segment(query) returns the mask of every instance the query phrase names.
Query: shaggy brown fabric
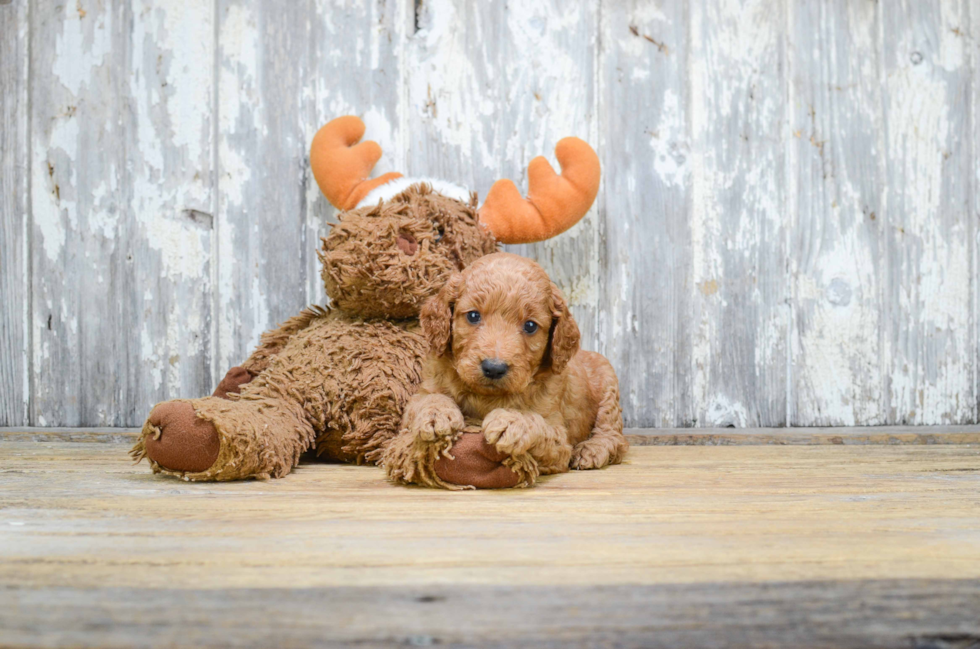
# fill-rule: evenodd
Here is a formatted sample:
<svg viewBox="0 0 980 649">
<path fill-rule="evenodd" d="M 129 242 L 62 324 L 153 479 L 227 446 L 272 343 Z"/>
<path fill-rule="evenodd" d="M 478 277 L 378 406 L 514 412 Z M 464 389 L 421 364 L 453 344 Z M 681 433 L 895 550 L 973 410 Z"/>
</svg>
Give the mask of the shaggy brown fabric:
<svg viewBox="0 0 980 649">
<path fill-rule="evenodd" d="M 241 386 L 251 381 L 256 375 L 239 366 L 235 366 L 230 369 L 222 380 L 215 389 L 211 396 L 222 398 L 228 398 L 228 394 L 239 394 Z"/>
<path fill-rule="evenodd" d="M 388 442 L 397 434 L 405 405 L 421 381 L 422 360 L 429 347 L 418 326 L 418 311 L 425 299 L 435 294 L 452 274 L 481 256 L 496 250 L 495 240 L 477 220 L 475 195 L 468 205 L 433 192 L 427 185 L 414 185 L 387 203 L 342 213 L 320 252 L 326 289 L 335 308 L 311 307 L 264 335 L 256 351 L 240 367 L 253 379 L 238 385 L 239 393 L 225 388 L 225 396 L 168 402 L 156 408 L 179 409 L 181 420 L 148 420 L 132 453 L 135 459 L 149 458 L 154 471 L 194 480 L 225 480 L 280 477 L 290 473 L 304 451 L 315 448 L 322 457 L 349 462 L 379 462 Z M 171 431 L 172 425 L 187 429 L 193 424 L 195 430 L 211 426 L 220 447 L 211 465 L 181 461 L 176 450 L 169 455 L 150 450 L 156 437 L 176 443 L 191 438 Z M 244 376 L 236 371 L 230 383 Z"/>
<path fill-rule="evenodd" d="M 426 298 L 436 293 L 451 275 L 476 258 L 496 251 L 496 242 L 478 221 L 475 194 L 467 205 L 432 191 L 428 184 L 414 185 L 390 201 L 345 213 L 341 221 L 324 240 L 320 254 L 323 281 L 335 307 L 366 318 L 415 318 Z M 398 242 L 413 241 L 415 249 L 410 255 Z"/>
</svg>

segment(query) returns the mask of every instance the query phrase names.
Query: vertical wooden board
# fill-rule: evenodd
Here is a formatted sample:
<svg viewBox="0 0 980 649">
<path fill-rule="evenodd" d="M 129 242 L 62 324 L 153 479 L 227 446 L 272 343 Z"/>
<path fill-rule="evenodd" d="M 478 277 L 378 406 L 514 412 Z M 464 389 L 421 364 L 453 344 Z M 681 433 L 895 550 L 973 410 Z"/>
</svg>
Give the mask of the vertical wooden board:
<svg viewBox="0 0 980 649">
<path fill-rule="evenodd" d="M 262 332 L 293 316 L 306 305 L 309 260 L 316 252 L 306 241 L 307 160 L 313 83 L 310 62 L 310 34 L 314 8 L 310 1 L 281 3 L 258 0 L 218 0 L 218 112 L 217 253 L 217 301 L 215 312 L 217 347 L 215 374 L 218 379 L 232 366 L 242 362 L 256 345 Z"/>
<path fill-rule="evenodd" d="M 786 126 L 784 68 L 785 3 L 756 0 L 702 0 L 691 5 L 690 73 L 692 148 L 692 240 L 694 305 L 690 322 L 693 352 L 690 366 L 696 423 L 701 426 L 778 426 L 787 423 L 786 403 L 788 311 L 787 303 L 784 144 Z"/>
<path fill-rule="evenodd" d="M 131 30 L 131 70 L 128 77 L 128 110 L 132 112 L 134 140 L 127 146 L 126 159 L 130 189 L 129 215 L 133 222 L 133 243 L 122 267 L 132 273 L 132 284 L 125 289 L 138 335 L 137 362 L 127 364 L 131 395 L 126 404 L 125 425 L 140 426 L 154 403 L 164 399 L 199 396 L 212 391 L 211 360 L 213 197 L 214 4 L 212 0 L 145 0 L 135 4 Z"/>
<path fill-rule="evenodd" d="M 125 150 L 126 134 L 121 127 L 122 97 L 109 82 L 125 65 L 127 33 L 118 7 L 89 7 L 84 16 L 72 6 L 35 3 L 32 8 L 31 177 L 32 224 L 34 400 L 32 423 L 42 426 L 84 425 L 94 418 L 85 383 L 90 379 L 104 387 L 107 366 L 118 367 L 115 360 L 131 356 L 129 338 L 115 339 L 121 329 L 109 282 L 112 275 L 110 258 L 119 241 L 128 239 L 128 222 L 116 207 L 128 202 L 121 152 Z M 102 393 L 108 407 L 119 408 L 119 394 Z M 98 357 L 102 376 L 89 376 L 89 362 Z"/>
<path fill-rule="evenodd" d="M 972 202 L 970 206 L 971 222 L 976 223 L 980 222 L 980 8 L 975 4 L 967 7 L 970 21 L 967 43 L 971 74 L 970 134 L 968 159 L 973 161 L 971 180 L 971 190 Z M 980 228 L 975 228 L 972 238 L 972 256 L 971 277 L 973 292 L 972 314 L 974 327 L 973 354 L 974 398 L 980 401 Z M 980 404 L 979 402 L 972 423 L 977 423 L 980 418 Z"/>
<path fill-rule="evenodd" d="M 884 133 L 878 72 L 878 3 L 842 0 L 789 1 L 791 46 L 789 52 L 791 117 L 790 166 L 795 179 L 791 210 L 794 217 L 790 259 L 793 282 L 794 335 L 791 424 L 805 426 L 869 425 L 883 423 L 881 348 L 882 233 L 882 188 L 884 181 Z"/>
<path fill-rule="evenodd" d="M 305 123 L 307 149 L 317 130 L 333 118 L 349 114 L 358 115 L 366 124 L 365 139 L 375 140 L 382 148 L 383 154 L 373 171 L 374 177 L 394 170 L 406 174 L 407 164 L 405 148 L 406 140 L 401 125 L 404 73 L 401 62 L 414 5 L 406 1 L 371 0 L 367 2 L 353 2 L 349 0 L 316 0 L 312 29 L 312 65 L 308 87 L 314 98 L 312 112 Z M 303 158 L 307 204 L 304 246 L 307 256 L 307 302 L 321 304 L 326 300 L 318 259 L 314 253 L 336 212 L 319 190 L 308 164 L 308 158 Z"/>
<path fill-rule="evenodd" d="M 886 384 L 889 424 L 967 423 L 975 419 L 974 366 L 976 354 L 972 315 L 971 264 L 976 225 L 970 214 L 970 176 L 973 171 L 969 133 L 970 75 L 966 44 L 969 17 L 966 0 L 945 0 L 925 3 L 912 0 L 883 4 L 881 39 L 887 169 L 884 229 L 887 265 L 884 352 L 888 368 Z"/>
<path fill-rule="evenodd" d="M 199 392 L 208 380 L 209 259 L 210 91 L 211 14 L 207 3 L 150 0 L 139 3 L 34 4 L 32 8 L 32 169 L 33 360 L 35 376 L 32 422 L 38 425 L 139 425 L 152 402 Z"/>
<path fill-rule="evenodd" d="M 484 198 L 495 179 L 510 178 L 526 192 L 526 168 L 531 159 L 542 154 L 558 169 L 552 150 L 561 137 L 577 135 L 597 148 L 595 112 L 595 67 L 598 3 L 557 0 L 530 3 L 468 2 L 461 0 L 428 0 L 415 4 L 417 30 L 409 43 L 403 65 L 407 72 L 407 104 L 404 127 L 408 143 L 408 172 L 442 178 L 466 186 Z M 538 260 L 568 296 L 587 348 L 596 348 L 595 323 L 599 292 L 598 215 L 594 206 L 580 224 L 551 241 L 511 249 Z"/>
<path fill-rule="evenodd" d="M 599 349 L 612 361 L 620 377 L 625 418 L 634 426 L 672 427 L 690 425 L 695 415 L 691 399 L 689 366 L 691 350 L 688 328 L 692 302 L 690 203 L 690 147 L 687 79 L 689 19 L 685 2 L 625 2 L 604 3 L 601 14 L 602 60 L 599 101 L 599 129 L 605 179 L 599 201 L 602 224 L 598 332 Z"/>
<path fill-rule="evenodd" d="M 29 344 L 28 314 L 29 310 L 28 223 L 28 108 L 29 7 L 28 0 L 0 3 L 0 98 L 0 183 L 0 427 L 28 424 L 28 410 L 30 394 L 28 348 Z"/>
</svg>

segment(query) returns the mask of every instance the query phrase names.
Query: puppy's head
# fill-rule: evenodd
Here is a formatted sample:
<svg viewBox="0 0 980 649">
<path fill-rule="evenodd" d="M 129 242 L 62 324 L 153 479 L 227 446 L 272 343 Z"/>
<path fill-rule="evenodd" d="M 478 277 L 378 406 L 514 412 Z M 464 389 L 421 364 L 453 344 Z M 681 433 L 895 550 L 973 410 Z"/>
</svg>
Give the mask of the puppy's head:
<svg viewBox="0 0 980 649">
<path fill-rule="evenodd" d="M 453 367 L 461 380 L 475 393 L 486 395 L 514 394 L 524 391 L 534 378 L 544 373 L 560 373 L 578 350 L 580 333 L 563 297 L 542 268 L 533 261 L 507 253 L 496 253 L 478 259 L 461 273 L 455 274 L 438 294 L 426 302 L 421 313 L 421 324 L 435 354 L 450 356 Z"/>
</svg>

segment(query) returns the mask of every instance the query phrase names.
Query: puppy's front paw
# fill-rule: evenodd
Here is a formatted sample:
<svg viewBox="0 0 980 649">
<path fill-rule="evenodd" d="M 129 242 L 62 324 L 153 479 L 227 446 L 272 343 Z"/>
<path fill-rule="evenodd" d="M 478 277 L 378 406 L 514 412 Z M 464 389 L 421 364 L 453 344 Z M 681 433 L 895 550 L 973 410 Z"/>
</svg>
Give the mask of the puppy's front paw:
<svg viewBox="0 0 980 649">
<path fill-rule="evenodd" d="M 424 441 L 430 442 L 453 436 L 464 428 L 465 422 L 463 415 L 455 405 L 448 407 L 438 404 L 422 408 L 415 418 L 413 427 L 416 435 Z"/>
<path fill-rule="evenodd" d="M 577 445 L 573 451 L 570 463 L 571 468 L 578 470 L 589 470 L 602 468 L 610 463 L 610 454 L 608 449 L 604 445 L 593 443 L 588 440 Z"/>
<path fill-rule="evenodd" d="M 490 412 L 483 421 L 482 428 L 485 440 L 499 451 L 508 455 L 525 454 L 530 449 L 534 442 L 529 425 L 524 415 L 516 411 L 499 408 Z"/>
</svg>

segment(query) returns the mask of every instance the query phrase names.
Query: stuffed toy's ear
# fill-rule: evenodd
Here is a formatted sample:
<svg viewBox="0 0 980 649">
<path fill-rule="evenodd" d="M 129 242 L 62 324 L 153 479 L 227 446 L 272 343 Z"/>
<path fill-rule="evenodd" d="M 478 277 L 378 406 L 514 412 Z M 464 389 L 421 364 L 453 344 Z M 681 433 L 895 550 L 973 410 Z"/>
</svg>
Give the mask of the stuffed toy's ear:
<svg viewBox="0 0 980 649">
<path fill-rule="evenodd" d="M 560 140 L 554 152 L 563 172 L 558 176 L 544 157 L 535 157 L 528 166 L 529 187 L 527 199 L 522 198 L 514 183 L 507 179 L 498 180 L 492 187 L 480 211 L 480 219 L 502 243 L 526 243 L 540 241 L 556 236 L 575 225 L 589 210 L 598 192 L 600 179 L 600 165 L 598 156 L 586 142 L 573 136 Z"/>
<path fill-rule="evenodd" d="M 549 345 L 542 366 L 549 367 L 556 374 L 561 373 L 579 350 L 580 332 L 578 327 L 568 308 L 567 303 L 556 285 L 552 282 L 552 321 L 549 336 Z"/>
<path fill-rule="evenodd" d="M 451 330 L 454 306 L 461 292 L 463 284 L 463 279 L 461 273 L 454 273 L 448 282 L 436 295 L 429 298 L 424 304 L 420 314 L 420 323 L 423 333 L 430 343 L 430 350 L 440 356 L 451 353 L 452 346 L 451 337 Z"/>
<path fill-rule="evenodd" d="M 318 131 L 313 140 L 310 152 L 310 163 L 315 178 L 322 192 L 335 207 L 342 210 L 352 209 L 373 189 L 401 176 L 398 172 L 387 173 L 373 180 L 368 179 L 372 169 L 383 153 L 380 147 L 375 141 L 359 142 L 365 131 L 365 124 L 356 116 L 344 116 L 332 120 Z"/>
</svg>

